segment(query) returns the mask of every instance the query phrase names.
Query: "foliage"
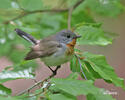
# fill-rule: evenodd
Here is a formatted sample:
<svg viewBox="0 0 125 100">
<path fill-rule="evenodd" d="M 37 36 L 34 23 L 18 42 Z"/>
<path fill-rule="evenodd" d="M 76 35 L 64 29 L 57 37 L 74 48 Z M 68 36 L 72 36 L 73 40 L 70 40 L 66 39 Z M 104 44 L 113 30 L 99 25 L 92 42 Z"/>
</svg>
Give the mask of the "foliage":
<svg viewBox="0 0 125 100">
<path fill-rule="evenodd" d="M 92 23 L 88 24 L 90 23 L 85 23 L 84 25 L 83 23 L 81 27 L 81 25 L 77 25 L 80 26 L 74 31 L 77 33 L 78 33 L 83 37 L 81 38 L 80 38 L 78 42 L 79 44 L 90 45 L 99 45 L 104 46 L 112 43 L 112 38 L 114 38 L 109 36 L 106 34 L 111 34 L 107 32 L 105 32 L 99 27 L 101 27 L 100 24 L 90 24 Z"/>
<path fill-rule="evenodd" d="M 6 95 L 11 93 L 11 89 L 9 89 L 6 87 L 2 85 L 0 85 L 0 95 Z"/>
<path fill-rule="evenodd" d="M 1 72 L 0 73 L 0 84 L 4 83 L 5 82 L 10 80 L 23 79 L 34 79 L 34 74 L 33 73 L 36 66 L 35 62 L 31 61 L 27 62 L 22 62 L 19 64 L 13 65 L 15 66 L 10 66 L 5 69 Z"/>
<path fill-rule="evenodd" d="M 123 88 L 124 89 L 125 89 L 124 82 L 124 80 L 123 79 L 118 77 L 115 73 L 113 68 L 109 65 L 107 64 L 106 59 L 103 55 L 96 55 L 91 53 L 85 52 L 81 55 L 85 57 L 85 58 L 81 60 L 82 67 L 88 80 L 103 79 L 107 82 L 109 83 L 113 83 L 115 85 Z M 71 61 L 71 68 L 73 72 L 80 72 L 80 71 L 79 67 L 75 67 L 78 66 L 78 62 L 76 63 L 75 61 Z M 75 56 L 73 60 L 76 60 Z M 84 76 L 83 77 L 84 79 Z"/>
<path fill-rule="evenodd" d="M 120 5 L 120 0 L 94 0 L 96 1 L 91 0 L 87 0 L 87 6 L 92 10 L 95 12 L 96 12 L 102 15 L 111 16 L 116 16 L 123 11 L 123 8 L 121 3 Z"/>
<path fill-rule="evenodd" d="M 97 88 L 93 85 L 93 81 L 85 81 L 70 79 L 52 79 L 51 82 L 55 84 L 50 88 L 50 89 L 52 88 L 54 92 L 55 87 L 57 91 L 58 88 L 59 90 L 60 91 L 59 95 L 62 94 L 68 94 L 65 96 L 70 97 L 71 100 L 76 100 L 76 96 L 84 94 L 85 95 L 90 95 L 90 94 L 94 96 L 95 98 L 95 100 L 100 100 L 102 98 L 105 100 L 115 100 L 109 95 L 105 95 L 103 94 L 104 90 L 102 89 Z M 50 94 L 50 98 L 53 98 L 53 96 L 51 95 Z M 59 99 L 60 98 L 56 97 L 57 98 Z M 53 100 L 55 99 L 51 99 Z"/>
<path fill-rule="evenodd" d="M 105 46 L 111 44 L 113 40 L 115 35 L 111 32 L 107 32 L 101 28 L 102 23 L 97 23 L 93 18 L 92 13 L 96 13 L 102 16 L 111 17 L 116 17 L 123 12 L 125 7 L 120 2 L 120 0 L 52 0 L 54 1 L 46 0 L 0 0 L 0 56 L 6 56 L 13 62 L 13 66 L 6 67 L 0 74 L 0 99 L 3 100 L 62 100 L 76 100 L 76 97 L 80 95 L 85 95 L 87 100 L 115 100 L 111 95 L 105 94 L 105 89 L 98 88 L 94 86 L 95 79 L 102 79 L 106 82 L 125 89 L 124 80 L 118 77 L 115 72 L 113 68 L 107 63 L 106 58 L 102 55 L 98 55 L 86 52 L 78 54 L 70 61 L 70 66 L 72 73 L 65 79 L 58 79 L 49 77 L 50 82 L 43 81 L 43 87 L 34 91 L 33 93 L 26 93 L 16 96 L 11 96 L 12 93 L 10 89 L 3 85 L 3 83 L 14 80 L 19 79 L 34 79 L 35 75 L 33 73 L 37 66 L 36 61 L 22 61 L 29 49 L 27 48 L 32 45 L 26 41 L 17 36 L 17 35 L 14 31 L 15 28 L 19 28 L 29 33 L 37 39 L 41 39 L 49 35 L 54 34 L 59 31 L 67 28 L 68 8 L 72 7 L 79 2 L 78 6 L 73 9 L 71 21 L 71 25 L 74 31 L 82 36 L 82 38 L 78 40 L 78 45 L 92 45 Z M 87 80 L 78 80 L 79 74 L 84 79 L 86 75 Z M 49 10 L 49 12 L 43 12 L 43 10 Z M 78 52 L 80 50 L 75 50 Z M 82 74 L 85 73 L 85 76 Z M 81 63 L 81 68 L 80 66 Z"/>
</svg>

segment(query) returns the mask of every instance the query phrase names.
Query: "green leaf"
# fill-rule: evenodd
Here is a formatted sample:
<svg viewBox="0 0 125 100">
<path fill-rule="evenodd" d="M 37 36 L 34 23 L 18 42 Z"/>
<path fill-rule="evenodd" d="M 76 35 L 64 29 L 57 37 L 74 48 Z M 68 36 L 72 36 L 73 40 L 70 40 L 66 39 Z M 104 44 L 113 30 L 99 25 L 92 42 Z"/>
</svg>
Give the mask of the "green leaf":
<svg viewBox="0 0 125 100">
<path fill-rule="evenodd" d="M 79 9 L 81 10 L 77 9 L 73 12 L 72 17 L 72 26 L 76 26 L 74 25 L 78 24 L 82 22 L 93 23 L 95 22 L 91 15 L 85 10 L 81 9 Z"/>
<path fill-rule="evenodd" d="M 88 79 L 93 80 L 101 78 L 99 74 L 93 70 L 89 63 L 83 60 L 80 60 L 82 69 L 80 69 L 80 65 L 78 61 L 78 57 L 77 59 L 75 55 L 72 60 L 70 62 L 70 67 L 73 73 L 74 72 L 80 72 L 81 75 L 84 79 L 86 75 L 86 77 L 88 80 L 90 80 Z M 84 72 L 85 76 L 83 74 Z M 76 62 L 77 62 L 77 63 L 76 64 Z M 83 72 L 83 73 L 82 74 L 82 72 Z"/>
<path fill-rule="evenodd" d="M 108 81 L 112 83 L 117 86 L 122 87 L 124 89 L 125 89 L 124 80 L 123 79 L 118 77 L 115 72 L 113 68 L 107 63 L 106 58 L 102 55 L 97 55 L 90 53 L 86 52 L 82 55 L 86 58 L 82 61 L 85 62 L 83 63 L 88 62 L 91 67 L 95 72 L 96 73 L 98 73 L 101 77 L 102 79 L 106 80 L 106 83 Z"/>
<path fill-rule="evenodd" d="M 98 24 L 91 24 L 89 25 L 85 24 L 79 27 L 76 27 L 78 28 L 74 31 L 77 33 L 81 35 L 82 36 L 79 40 L 78 38 L 78 42 L 79 44 L 90 45 L 97 45 L 104 46 L 110 44 L 112 44 L 112 39 L 114 38 L 107 35 L 109 33 L 104 32 L 102 29 L 95 25 L 100 25 Z"/>
<path fill-rule="evenodd" d="M 23 79 L 32 79 L 35 77 L 31 74 L 30 74 L 32 69 L 30 68 L 28 69 L 17 71 L 14 70 L 10 71 L 2 71 L 0 74 L 0 83 L 3 83 L 10 80 Z"/>
<path fill-rule="evenodd" d="M 114 16 L 112 17 L 119 15 L 123 10 L 122 3 L 121 5 L 120 0 L 86 0 L 86 6 L 90 8 L 91 10 L 96 12 L 102 15 L 110 16 Z"/>
<path fill-rule="evenodd" d="M 49 100 L 76 100 L 76 98 L 72 98 L 64 95 L 62 94 L 51 94 L 53 95 L 49 95 Z"/>
<path fill-rule="evenodd" d="M 62 29 L 67 27 L 66 24 L 65 14 L 58 14 L 51 16 L 51 14 L 44 14 L 42 17 L 41 21 L 40 22 L 40 23 L 42 27 L 41 29 L 41 26 L 39 30 L 41 35 L 42 36 L 44 37 L 52 34 L 54 34 L 59 31 L 62 30 Z"/>
<path fill-rule="evenodd" d="M 6 21 L 16 17 L 17 16 L 21 13 L 21 10 L 14 9 L 10 8 L 12 9 L 1 9 L 0 7 L 0 16 L 2 20 L 2 22 L 0 22 L 1 23 L 4 21 Z"/>
<path fill-rule="evenodd" d="M 32 11 L 35 10 L 40 10 L 43 6 L 42 0 L 29 0 L 31 1 L 27 0 L 19 0 L 19 4 L 22 5 L 20 6 L 26 10 Z"/>
<path fill-rule="evenodd" d="M 93 18 L 89 12 L 85 7 L 86 7 L 86 1 L 85 1 L 79 5 L 72 13 L 72 21 L 71 19 L 72 23 L 71 21 L 73 27 L 74 25 L 75 27 L 75 25 L 80 23 L 83 22 L 94 23 L 95 22 Z M 67 0 L 67 1 L 68 1 L 69 0 Z M 70 3 L 71 3 L 71 2 L 70 1 Z"/>
<path fill-rule="evenodd" d="M 11 19 L 15 17 L 16 16 L 18 16 L 21 12 L 22 11 L 18 9 L 14 9 L 12 5 L 15 3 L 10 0 L 0 0 L 0 23 L 4 23 L 3 22 Z"/>
<path fill-rule="evenodd" d="M 11 8 L 11 1 L 9 0 L 0 0 L 0 8 L 1 8 L 5 9 L 6 7 L 6 9 Z"/>
<path fill-rule="evenodd" d="M 79 57 L 84 58 L 80 60 L 82 68 L 82 70 L 85 74 L 85 75 L 89 81 L 90 80 L 103 79 L 107 82 L 109 83 L 113 83 L 115 85 L 119 87 L 123 87 L 121 88 L 125 89 L 124 81 L 123 79 L 118 77 L 115 72 L 113 68 L 107 63 L 106 58 L 102 55 L 97 55 L 90 53 L 86 52 L 80 55 L 76 55 Z M 81 68 L 80 67 L 80 65 L 77 61 L 77 58 L 74 56 L 75 57 L 71 60 L 70 65 L 70 67 L 73 72 L 80 72 L 82 71 L 77 69 Z M 84 79 L 84 75 L 83 77 L 82 72 L 81 75 Z"/>
<path fill-rule="evenodd" d="M 6 97 L 0 96 L 0 100 L 22 100 L 14 97 L 9 96 L 7 97 Z"/>
<path fill-rule="evenodd" d="M 88 94 L 87 96 L 87 100 L 96 100 L 96 99 L 92 94 Z M 101 98 L 101 100 L 102 100 L 102 99 Z"/>
<path fill-rule="evenodd" d="M 31 61 L 27 62 L 23 62 L 20 64 L 9 67 L 5 69 L 1 72 L 0 73 L 0 84 L 10 80 L 23 79 L 33 79 L 34 78 L 34 74 L 33 74 L 36 64 Z"/>
<path fill-rule="evenodd" d="M 74 56 L 72 60 L 70 62 L 70 68 L 72 71 L 73 72 L 80 72 L 80 69 L 78 59 Z"/>
<path fill-rule="evenodd" d="M 66 19 L 67 17 L 65 13 L 59 14 L 53 14 L 51 17 L 51 14 L 47 13 L 46 14 L 42 14 L 42 17 L 41 14 L 30 15 L 25 17 L 24 17 L 22 21 L 23 21 L 23 27 L 22 25 L 21 29 L 27 32 L 28 33 L 32 33 L 30 34 L 38 39 L 41 39 L 50 35 L 55 34 L 57 34 L 55 33 L 63 29 L 67 28 L 66 22 L 67 24 L 67 19 Z"/>
<path fill-rule="evenodd" d="M 59 89 L 68 93 L 74 96 L 77 96 L 82 94 L 87 95 L 90 91 L 91 90 L 92 92 L 93 88 L 92 86 L 93 82 L 92 81 L 88 81 L 74 80 L 60 79 L 52 79 L 51 81 L 54 85 L 55 83 L 55 87 L 59 88 Z"/>
<path fill-rule="evenodd" d="M 0 85 L 0 95 L 10 95 L 11 93 L 11 89 L 10 89 L 6 87 L 1 84 Z"/>
<path fill-rule="evenodd" d="M 78 79 L 79 74 L 75 72 L 76 73 L 72 73 L 65 79 Z"/>
<path fill-rule="evenodd" d="M 94 86 L 92 81 L 88 81 L 76 80 L 61 79 L 51 79 L 51 83 L 56 84 L 52 86 L 57 88 L 61 90 L 59 91 L 62 91 L 62 93 L 66 93 L 64 94 L 69 95 L 76 96 L 84 94 L 85 95 L 91 94 L 95 96 L 96 100 L 115 100 L 109 95 L 104 95 L 104 91 L 102 91 L 102 89 L 97 88 Z"/>
<path fill-rule="evenodd" d="M 36 64 L 35 60 L 31 60 L 27 61 L 22 61 L 17 64 L 16 64 L 10 67 L 13 67 L 15 71 L 16 70 L 22 70 L 26 69 L 31 68 L 33 72 L 37 67 L 37 62 Z"/>
</svg>

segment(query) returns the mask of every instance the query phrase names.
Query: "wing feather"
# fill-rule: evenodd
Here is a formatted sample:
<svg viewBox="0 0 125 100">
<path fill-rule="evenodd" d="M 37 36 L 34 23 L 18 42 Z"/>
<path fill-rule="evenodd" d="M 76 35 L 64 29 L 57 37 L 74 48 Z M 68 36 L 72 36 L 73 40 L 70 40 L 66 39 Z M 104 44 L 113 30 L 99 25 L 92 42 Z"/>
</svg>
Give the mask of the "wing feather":
<svg viewBox="0 0 125 100">
<path fill-rule="evenodd" d="M 56 51 L 57 53 L 58 48 L 62 47 L 60 46 L 62 45 L 55 41 L 48 41 L 44 42 L 40 41 L 40 43 L 32 47 L 30 52 L 26 55 L 25 60 L 29 60 L 37 58 L 41 58 L 49 56 L 55 53 Z"/>
</svg>

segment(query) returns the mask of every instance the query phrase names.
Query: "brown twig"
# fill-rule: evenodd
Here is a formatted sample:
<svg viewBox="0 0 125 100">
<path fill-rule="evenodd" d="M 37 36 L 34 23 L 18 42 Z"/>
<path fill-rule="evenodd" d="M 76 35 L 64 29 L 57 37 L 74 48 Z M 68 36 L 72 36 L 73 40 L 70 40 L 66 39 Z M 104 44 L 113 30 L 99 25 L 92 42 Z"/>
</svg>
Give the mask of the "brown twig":
<svg viewBox="0 0 125 100">
<path fill-rule="evenodd" d="M 78 0 L 78 1 L 73 7 L 73 9 L 77 8 L 84 0 Z"/>
<path fill-rule="evenodd" d="M 49 90 L 47 90 L 50 86 L 49 84 L 47 87 L 46 85 L 46 90 L 43 89 L 43 91 L 41 91 L 38 93 L 28 96 L 25 97 L 27 98 L 32 97 L 43 94 L 43 95 Z M 46 97 L 42 96 L 40 97 L 44 98 Z"/>
<path fill-rule="evenodd" d="M 23 13 L 22 13 L 14 18 L 4 22 L 4 24 L 9 24 L 9 22 L 14 21 L 18 19 L 22 18 L 31 14 L 40 13 L 55 13 L 68 12 L 70 8 L 65 8 L 63 9 L 51 9 L 39 10 L 31 11 L 27 11 L 23 10 Z M 74 9 L 78 7 L 84 0 L 78 0 L 78 2 L 76 2 L 76 3 L 72 8 Z"/>
<path fill-rule="evenodd" d="M 55 74 L 51 74 L 49 77 L 43 80 L 41 80 L 36 83 L 27 89 L 23 91 L 16 95 L 18 96 L 23 94 L 27 92 L 40 84 L 42 84 L 46 81 L 47 81 L 53 77 L 55 76 Z"/>
<path fill-rule="evenodd" d="M 58 70 L 61 66 L 57 66 L 57 67 L 49 77 L 43 80 L 39 81 L 27 89 L 23 91 L 18 94 L 17 93 L 17 97 L 19 95 L 21 95 L 29 91 L 40 84 L 42 84 L 46 81 L 47 81 L 56 75 Z"/>
<path fill-rule="evenodd" d="M 71 7 L 68 12 L 68 24 L 67 22 L 68 26 L 68 30 L 71 30 L 71 17 L 72 15 L 73 7 Z"/>
<path fill-rule="evenodd" d="M 78 0 L 78 2 L 73 6 L 68 9 L 68 29 L 71 30 L 71 23 L 72 11 L 80 5 L 84 0 Z"/>
</svg>

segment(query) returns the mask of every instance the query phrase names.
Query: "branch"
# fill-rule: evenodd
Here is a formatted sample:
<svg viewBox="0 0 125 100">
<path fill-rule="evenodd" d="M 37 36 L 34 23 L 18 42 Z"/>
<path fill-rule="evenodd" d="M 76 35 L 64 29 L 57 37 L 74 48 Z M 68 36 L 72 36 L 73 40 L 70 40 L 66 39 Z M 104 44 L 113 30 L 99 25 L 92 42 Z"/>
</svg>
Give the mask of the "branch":
<svg viewBox="0 0 125 100">
<path fill-rule="evenodd" d="M 23 11 L 23 13 L 22 13 L 16 17 L 8 21 L 5 21 L 4 24 L 9 24 L 9 22 L 14 21 L 21 18 L 25 17 L 25 16 L 37 13 L 50 13 L 48 12 L 55 13 L 53 12 L 58 13 L 69 11 L 67 10 L 69 9 L 53 9 L 51 10 L 42 10 L 28 11 Z"/>
<path fill-rule="evenodd" d="M 77 8 L 84 0 L 79 0 L 73 7 L 73 9 Z"/>
<path fill-rule="evenodd" d="M 46 81 L 47 81 L 56 75 L 59 68 L 61 68 L 61 66 L 57 66 L 55 70 L 53 70 L 49 67 L 47 68 L 51 69 L 52 73 L 49 77 L 36 83 L 27 89 L 23 91 L 18 94 L 17 93 L 17 97 L 19 95 L 21 95 L 29 91 L 40 84 L 42 84 Z"/>
<path fill-rule="evenodd" d="M 84 0 L 79 0 L 76 4 L 68 9 L 68 24 L 67 22 L 68 26 L 68 30 L 71 30 L 71 23 L 72 11 L 80 5 Z"/>
<path fill-rule="evenodd" d="M 69 10 L 68 15 L 68 30 L 71 30 L 71 19 L 73 8 L 72 6 Z"/>
<path fill-rule="evenodd" d="M 41 80 L 33 85 L 27 89 L 23 91 L 16 95 L 18 96 L 23 94 L 29 91 L 40 84 L 42 84 L 46 81 L 47 81 L 56 75 L 57 74 L 52 73 L 49 77 L 43 80 Z"/>
<path fill-rule="evenodd" d="M 40 13 L 55 13 L 68 12 L 70 8 L 66 8 L 64 9 L 50 9 L 42 10 L 28 11 L 23 10 L 23 13 L 22 13 L 16 17 L 10 20 L 4 22 L 4 24 L 8 24 L 12 21 L 14 21 L 18 19 L 22 18 L 31 14 Z M 76 3 L 72 8 L 74 9 L 78 7 L 84 0 L 78 0 L 78 2 L 76 2 Z"/>
</svg>

